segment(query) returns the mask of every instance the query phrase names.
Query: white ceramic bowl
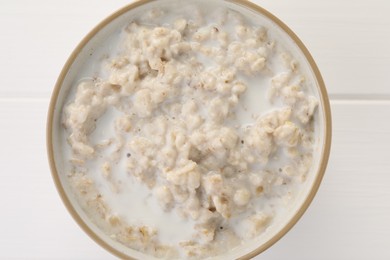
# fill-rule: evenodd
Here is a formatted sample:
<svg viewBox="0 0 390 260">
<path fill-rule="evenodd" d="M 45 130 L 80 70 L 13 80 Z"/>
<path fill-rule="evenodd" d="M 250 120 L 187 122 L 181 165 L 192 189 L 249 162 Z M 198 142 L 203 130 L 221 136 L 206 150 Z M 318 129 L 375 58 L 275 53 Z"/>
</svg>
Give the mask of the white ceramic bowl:
<svg viewBox="0 0 390 260">
<path fill-rule="evenodd" d="M 75 220 L 90 237 L 103 247 L 118 257 L 125 259 L 147 259 L 145 255 L 134 250 L 130 249 L 108 237 L 91 222 L 75 200 L 67 182 L 64 170 L 64 163 L 63 148 L 60 141 L 60 118 L 65 101 L 70 90 L 79 76 L 80 71 L 88 70 L 87 63 L 112 34 L 116 32 L 126 24 L 135 13 L 142 12 L 152 6 L 157 6 L 162 3 L 170 2 L 178 0 L 140 0 L 123 8 L 110 16 L 93 29 L 81 42 L 76 48 L 67 61 L 59 77 L 53 92 L 48 115 L 47 130 L 47 148 L 52 175 L 62 200 Z M 302 189 L 287 214 L 274 224 L 269 227 L 264 234 L 250 241 L 244 245 L 229 251 L 224 255 L 215 258 L 220 259 L 248 259 L 264 251 L 287 233 L 303 214 L 311 202 L 319 186 L 325 170 L 329 156 L 331 140 L 331 116 L 329 102 L 323 80 L 313 59 L 303 44 L 289 28 L 277 18 L 262 8 L 248 1 L 242 0 L 213 0 L 219 4 L 240 12 L 254 19 L 258 19 L 284 42 L 295 55 L 302 66 L 306 68 L 311 81 L 314 82 L 312 91 L 320 102 L 317 118 L 316 143 L 314 158 L 314 164 Z M 192 1 L 181 1 L 180 4 L 186 4 Z"/>
</svg>

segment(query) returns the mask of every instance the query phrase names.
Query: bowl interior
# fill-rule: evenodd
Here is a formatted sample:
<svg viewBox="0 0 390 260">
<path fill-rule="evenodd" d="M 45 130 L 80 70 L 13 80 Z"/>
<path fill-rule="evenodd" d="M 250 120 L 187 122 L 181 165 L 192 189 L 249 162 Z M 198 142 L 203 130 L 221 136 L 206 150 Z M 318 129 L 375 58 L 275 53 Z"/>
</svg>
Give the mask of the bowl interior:
<svg viewBox="0 0 390 260">
<path fill-rule="evenodd" d="M 89 77 L 98 71 L 98 67 L 90 66 L 91 62 L 96 64 L 107 51 L 107 47 L 114 46 L 121 28 L 128 24 L 134 17 L 150 8 L 160 6 L 162 1 L 165 6 L 178 6 L 178 2 L 183 9 L 188 2 L 176 0 L 152 1 L 145 0 L 134 3 L 122 9 L 101 23 L 81 42 L 67 62 L 58 80 L 53 96 L 49 114 L 48 131 L 48 142 L 49 154 L 53 175 L 63 200 L 74 217 L 89 235 L 107 249 L 123 258 L 128 257 L 143 259 L 150 257 L 126 247 L 108 237 L 91 222 L 76 201 L 66 179 L 67 165 L 64 161 L 66 149 L 62 149 L 67 145 L 62 136 L 61 116 L 63 107 L 74 94 L 74 86 L 80 78 Z M 264 250 L 273 244 L 291 228 L 303 213 L 313 198 L 322 178 L 326 165 L 330 147 L 330 109 L 324 85 L 318 70 L 308 51 L 294 34 L 276 18 L 264 10 L 246 1 L 233 1 L 214 0 L 206 2 L 211 5 L 222 5 L 239 12 L 257 23 L 268 27 L 272 37 L 283 43 L 284 47 L 292 52 L 300 63 L 302 71 L 306 75 L 310 93 L 318 98 L 320 103 L 316 117 L 315 133 L 316 139 L 314 155 L 314 163 L 302 190 L 300 190 L 294 203 L 290 205 L 283 215 L 276 219 L 274 224 L 267 229 L 264 234 L 227 253 L 229 254 L 216 257 L 220 259 L 250 257 Z"/>
</svg>

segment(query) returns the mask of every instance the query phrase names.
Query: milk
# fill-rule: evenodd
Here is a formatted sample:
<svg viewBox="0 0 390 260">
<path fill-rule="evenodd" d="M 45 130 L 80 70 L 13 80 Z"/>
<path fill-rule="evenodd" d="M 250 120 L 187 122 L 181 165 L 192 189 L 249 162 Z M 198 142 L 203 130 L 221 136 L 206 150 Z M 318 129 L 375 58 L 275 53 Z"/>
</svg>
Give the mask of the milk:
<svg viewBox="0 0 390 260">
<path fill-rule="evenodd" d="M 193 233 L 196 222 L 192 220 L 183 218 L 177 214 L 175 210 L 168 212 L 164 211 L 153 194 L 153 190 L 138 182 L 132 175 L 127 172 L 126 161 L 127 156 L 126 150 L 122 149 L 120 159 L 117 164 L 112 167 L 113 175 L 116 181 L 120 182 L 119 191 L 114 190 L 101 172 L 101 166 L 115 149 L 112 145 L 107 153 L 93 161 L 88 163 L 90 176 L 93 179 L 112 213 L 121 217 L 130 225 L 145 225 L 156 228 L 158 232 L 158 238 L 162 244 L 175 245 L 180 242 L 193 239 Z M 245 93 L 241 98 L 235 113 L 235 121 L 231 124 L 240 125 L 249 125 L 255 122 L 256 117 L 280 106 L 271 104 L 267 98 L 267 93 L 271 79 L 274 75 L 283 71 L 278 63 L 270 62 L 270 74 L 264 74 L 251 78 L 241 74 L 241 79 L 248 87 Z M 90 78 L 106 78 L 107 75 L 102 68 L 105 61 L 117 56 L 121 30 L 115 30 L 99 47 L 91 51 L 88 61 L 79 72 L 76 82 Z M 112 109 L 104 114 L 97 123 L 97 127 L 91 137 L 92 144 L 115 136 L 113 119 L 119 116 L 122 112 Z M 193 7 L 174 1 L 168 1 L 159 7 L 165 10 L 169 10 L 169 14 L 157 19 L 158 25 L 171 24 L 178 16 L 187 18 L 193 16 Z M 253 211 L 262 210 L 274 214 L 280 214 L 281 202 L 276 199 L 270 201 L 265 198 L 260 198 L 252 202 Z M 200 1 L 196 4 L 201 6 L 201 12 L 220 12 L 221 10 L 213 11 L 209 10 L 221 9 L 215 4 L 222 1 Z M 230 221 L 230 225 L 238 235 L 243 236 L 240 227 L 240 221 L 250 213 L 248 212 L 235 217 Z M 271 39 L 275 39 L 279 44 L 278 48 L 291 47 L 291 42 L 283 46 L 283 37 L 275 34 L 270 30 L 268 34 Z M 301 56 L 299 60 L 304 73 L 309 74 L 309 70 Z M 255 17 L 260 21 L 253 24 L 263 24 L 271 28 L 271 24 L 263 18 Z M 209 59 L 204 59 L 200 61 L 206 66 L 213 66 Z M 213 15 L 209 15 L 206 22 L 216 23 Z M 227 30 L 232 32 L 234 24 L 226 24 Z M 71 90 L 68 100 L 72 100 L 75 90 Z M 315 84 L 308 78 L 308 86 Z M 300 185 L 294 185 L 292 189 L 298 189 Z M 159 6 L 155 1 L 150 5 Z M 66 139 L 65 131 L 62 138 Z M 232 3 L 227 5 L 232 7 Z M 314 92 L 309 89 L 309 93 Z M 126 26 L 125 22 L 122 26 Z M 269 57 L 272 59 L 277 57 Z"/>
</svg>

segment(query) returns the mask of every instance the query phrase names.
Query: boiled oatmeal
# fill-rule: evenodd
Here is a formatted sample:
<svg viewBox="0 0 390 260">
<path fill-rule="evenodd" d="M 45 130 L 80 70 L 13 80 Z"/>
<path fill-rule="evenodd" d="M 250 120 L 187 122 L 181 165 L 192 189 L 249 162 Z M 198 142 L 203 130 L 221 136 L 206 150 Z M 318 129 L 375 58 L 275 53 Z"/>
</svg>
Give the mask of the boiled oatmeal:
<svg viewBox="0 0 390 260">
<path fill-rule="evenodd" d="M 194 8 L 192 15 L 172 15 L 169 11 L 153 9 L 131 21 L 122 29 L 116 51 L 102 60 L 102 76 L 81 79 L 77 84 L 75 93 L 64 107 L 63 124 L 70 149 L 68 179 L 84 210 L 104 232 L 124 245 L 149 255 L 162 258 L 198 258 L 217 255 L 260 235 L 270 226 L 278 213 L 277 209 L 293 201 L 296 187 L 305 180 L 311 166 L 314 142 L 314 119 L 318 102 L 307 89 L 305 77 L 297 60 L 270 34 L 267 27 L 255 25 L 238 13 L 228 9 L 209 11 Z M 164 227 L 165 222 L 155 223 L 128 201 L 132 201 L 141 207 L 148 207 L 145 201 L 156 201 L 154 212 L 164 212 L 163 216 L 186 226 L 188 231 L 179 238 L 166 234 L 176 226 Z M 249 99 L 254 92 L 265 93 L 257 100 Z M 138 193 L 138 189 L 147 194 L 144 201 Z"/>
</svg>

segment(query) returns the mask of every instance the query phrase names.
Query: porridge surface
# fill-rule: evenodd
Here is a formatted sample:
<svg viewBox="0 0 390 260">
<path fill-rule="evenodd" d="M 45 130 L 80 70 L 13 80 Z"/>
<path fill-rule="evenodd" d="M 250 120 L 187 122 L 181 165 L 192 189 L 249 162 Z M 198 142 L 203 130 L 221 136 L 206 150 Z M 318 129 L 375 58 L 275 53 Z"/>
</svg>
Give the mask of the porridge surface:
<svg viewBox="0 0 390 260">
<path fill-rule="evenodd" d="M 175 14 L 163 9 L 152 9 L 128 23 L 121 32 L 115 51 L 102 58 L 100 75 L 82 79 L 74 86 L 75 93 L 64 107 L 63 118 L 64 134 L 70 151 L 68 161 L 68 179 L 83 209 L 105 233 L 126 246 L 156 257 L 171 258 L 199 258 L 220 254 L 262 234 L 286 206 L 293 202 L 298 189 L 305 180 L 312 164 L 315 128 L 314 119 L 318 100 L 311 95 L 298 61 L 278 41 L 271 37 L 268 28 L 254 25 L 240 14 L 228 9 L 207 10 L 193 5 L 189 14 Z"/>
</svg>

